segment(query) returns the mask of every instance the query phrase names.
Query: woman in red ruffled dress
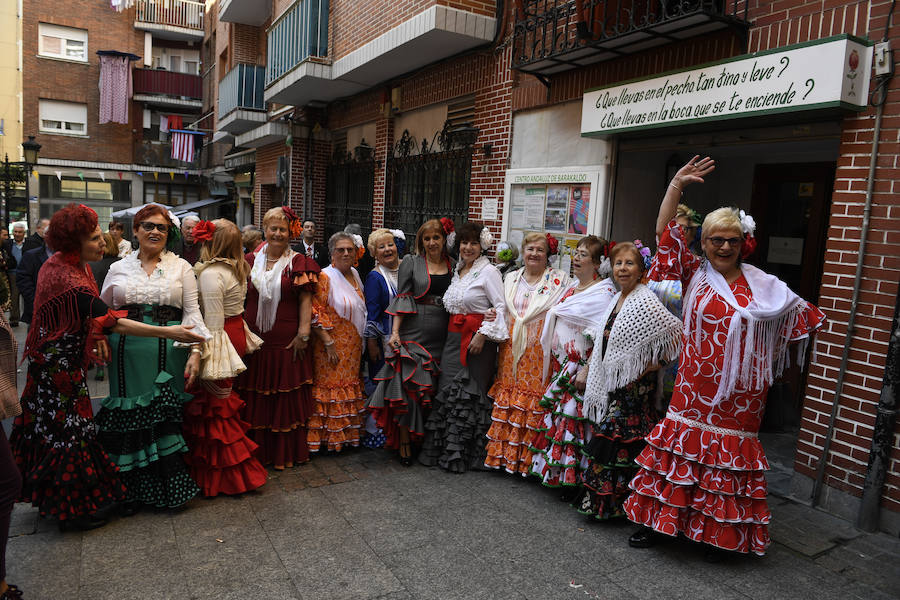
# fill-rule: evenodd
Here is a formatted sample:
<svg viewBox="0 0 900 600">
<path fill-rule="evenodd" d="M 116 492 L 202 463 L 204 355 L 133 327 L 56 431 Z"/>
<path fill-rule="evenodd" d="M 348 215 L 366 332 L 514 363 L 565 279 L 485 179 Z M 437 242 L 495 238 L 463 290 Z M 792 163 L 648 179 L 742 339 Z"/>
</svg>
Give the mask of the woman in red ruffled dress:
<svg viewBox="0 0 900 600">
<path fill-rule="evenodd" d="M 303 225 L 289 207 L 275 207 L 266 212 L 262 220 L 266 243 L 245 258 L 251 265 L 245 316 L 251 331 L 263 339 L 263 346 L 246 359 L 247 370 L 237 378 L 233 386 L 246 404 L 242 418 L 250 423 L 249 437 L 259 445 L 257 456 L 263 464 L 273 464 L 276 471 L 309 461 L 309 448 L 307 444 L 307 421 L 312 412 L 312 356 L 308 348 L 311 327 L 312 301 L 320 268 L 313 260 L 291 249 L 289 243 L 291 236 L 299 235 Z"/>
<path fill-rule="evenodd" d="M 676 173 L 663 199 L 659 215 L 670 222 L 661 237 L 649 276 L 653 280 L 679 279 L 685 289 L 683 346 L 674 393 L 666 415 L 645 440 L 649 443 L 636 461 L 642 468 L 630 484 L 634 492 L 625 503 L 627 518 L 644 526 L 628 540 L 633 547 L 652 546 L 657 532 L 672 536 L 682 533 L 694 541 L 709 544 L 707 559 L 715 562 L 722 557 L 721 550 L 763 555 L 769 543 L 766 474 L 769 465 L 757 436 L 764 410 L 769 386 L 783 371 L 789 360 L 791 342 L 799 341 L 798 356 L 803 356 L 810 334 L 823 325 L 825 317 L 818 308 L 798 297 L 781 280 L 741 261 L 755 248 L 753 218 L 734 208 L 721 208 L 707 215 L 703 223 L 701 242 L 704 258 L 691 254 L 683 231 L 673 218 L 684 186 L 699 182 L 716 167 L 711 159 L 696 156 Z"/>
<path fill-rule="evenodd" d="M 263 341 L 248 329 L 243 317 L 246 283 L 250 268 L 243 256 L 240 232 L 234 223 L 225 219 L 213 221 L 200 221 L 192 231 L 194 242 L 202 244 L 200 260 L 194 268 L 197 277 L 204 322 L 213 338 L 202 345 L 199 381 L 191 391 L 193 398 L 185 407 L 184 422 L 184 436 L 190 448 L 186 458 L 191 475 L 205 497 L 213 497 L 221 493 L 235 495 L 258 488 L 267 481 L 266 468 L 253 456 L 258 446 L 245 435 L 250 425 L 239 417 L 245 402 L 232 390 L 232 379 L 246 370 L 242 357 L 259 349 Z"/>
</svg>

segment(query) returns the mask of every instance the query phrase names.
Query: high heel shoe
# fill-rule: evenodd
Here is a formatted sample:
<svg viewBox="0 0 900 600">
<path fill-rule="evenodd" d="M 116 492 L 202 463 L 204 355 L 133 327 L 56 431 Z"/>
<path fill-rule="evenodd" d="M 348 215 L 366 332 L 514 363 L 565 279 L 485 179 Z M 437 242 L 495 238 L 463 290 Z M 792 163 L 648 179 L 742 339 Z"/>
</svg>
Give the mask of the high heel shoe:
<svg viewBox="0 0 900 600">
<path fill-rule="evenodd" d="M 400 456 L 399 461 L 402 466 L 409 467 L 412 465 L 412 455 L 411 446 L 410 442 L 400 443 L 399 452 Z"/>
<path fill-rule="evenodd" d="M 22 600 L 23 596 L 23 592 L 15 585 L 9 584 L 7 589 L 4 593 L 0 594 L 0 600 Z"/>
<path fill-rule="evenodd" d="M 58 527 L 60 532 L 64 532 L 68 530 L 72 530 L 87 531 L 99 528 L 107 524 L 108 520 L 91 515 L 86 515 L 70 520 L 62 520 L 58 521 Z"/>
</svg>

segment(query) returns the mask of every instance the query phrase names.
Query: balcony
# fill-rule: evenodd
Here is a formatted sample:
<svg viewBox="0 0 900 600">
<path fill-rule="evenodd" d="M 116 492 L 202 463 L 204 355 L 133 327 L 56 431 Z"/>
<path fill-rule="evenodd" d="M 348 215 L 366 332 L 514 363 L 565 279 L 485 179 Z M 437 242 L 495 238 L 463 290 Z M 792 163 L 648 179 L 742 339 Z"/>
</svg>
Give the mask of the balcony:
<svg viewBox="0 0 900 600">
<path fill-rule="evenodd" d="M 218 105 L 218 120 L 217 129 L 233 134 L 243 133 L 265 122 L 266 118 L 264 94 L 265 67 L 246 64 L 238 64 L 219 82 Z"/>
<path fill-rule="evenodd" d="M 263 25 L 269 18 L 271 14 L 271 2 L 267 0 L 260 2 L 260 0 L 220 0 L 218 17 L 220 21 L 240 23 L 248 25 L 259 26 Z"/>
<path fill-rule="evenodd" d="M 202 94 L 201 77 L 197 75 L 160 70 L 146 69 L 133 69 L 133 91 L 135 100 L 163 106 L 176 107 L 201 108 L 202 102 Z"/>
<path fill-rule="evenodd" d="M 162 167 L 172 167 L 180 171 L 185 169 L 185 163 L 172 158 L 172 151 L 171 142 L 143 140 L 135 142 L 133 149 L 133 160 L 134 164 L 139 165 Z M 199 150 L 195 145 L 195 150 L 192 163 L 196 161 Z"/>
<path fill-rule="evenodd" d="M 200 2 L 188 0 L 137 0 L 135 4 L 136 10 L 136 19 L 134 28 L 152 32 L 154 36 L 162 38 L 186 41 L 202 41 L 204 34 L 204 19 L 205 7 L 204 2 Z"/>
<path fill-rule="evenodd" d="M 524 13 L 517 11 L 513 35 L 513 69 L 542 77 L 639 52 L 651 48 L 729 28 L 745 36 L 749 26 L 746 0 L 522 0 Z"/>
</svg>

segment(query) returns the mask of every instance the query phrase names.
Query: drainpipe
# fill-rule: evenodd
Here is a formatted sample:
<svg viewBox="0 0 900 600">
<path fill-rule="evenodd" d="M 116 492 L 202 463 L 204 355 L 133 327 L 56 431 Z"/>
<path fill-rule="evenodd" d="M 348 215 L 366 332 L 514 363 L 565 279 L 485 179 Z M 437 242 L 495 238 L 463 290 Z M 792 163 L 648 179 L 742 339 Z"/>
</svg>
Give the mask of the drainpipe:
<svg viewBox="0 0 900 600">
<path fill-rule="evenodd" d="M 879 523 L 879 507 L 893 443 L 893 431 L 898 409 L 898 398 L 900 398 L 900 295 L 898 295 L 887 356 L 885 373 L 874 429 L 867 472 L 856 526 L 864 531 L 875 532 Z"/>
<path fill-rule="evenodd" d="M 836 419 L 843 388 L 855 326 L 859 296 L 861 286 L 863 266 L 869 229 L 881 128 L 888 81 L 890 77 L 880 79 L 873 93 L 873 102 L 876 106 L 875 122 L 870 162 L 867 179 L 866 194 L 860 240 L 848 322 L 840 366 L 837 378 L 829 422 L 812 492 L 811 505 L 814 507 L 818 505 L 823 487 L 830 448 L 836 423 Z M 875 100 L 880 93 L 880 101 Z"/>
</svg>

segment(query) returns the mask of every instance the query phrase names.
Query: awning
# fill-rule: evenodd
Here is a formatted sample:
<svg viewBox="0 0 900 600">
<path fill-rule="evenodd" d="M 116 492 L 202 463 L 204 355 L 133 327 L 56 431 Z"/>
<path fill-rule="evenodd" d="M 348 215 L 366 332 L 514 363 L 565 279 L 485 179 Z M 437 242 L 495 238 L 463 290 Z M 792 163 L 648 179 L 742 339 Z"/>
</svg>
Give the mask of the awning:
<svg viewBox="0 0 900 600">
<path fill-rule="evenodd" d="M 217 197 L 215 198 L 208 198 L 180 205 L 174 208 L 173 211 L 176 216 L 180 216 L 186 213 L 189 213 L 201 208 L 209 207 L 213 205 L 230 201 L 232 198 L 224 197 Z"/>
<path fill-rule="evenodd" d="M 149 203 L 124 209 L 111 213 L 111 217 L 114 219 L 127 218 L 133 218 L 135 214 L 145 207 L 151 204 L 155 204 L 164 208 L 168 210 L 172 208 L 170 206 L 157 203 Z"/>
</svg>

